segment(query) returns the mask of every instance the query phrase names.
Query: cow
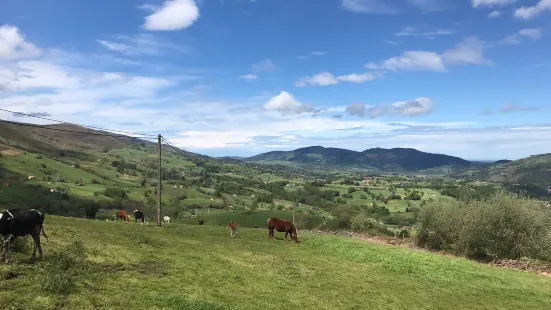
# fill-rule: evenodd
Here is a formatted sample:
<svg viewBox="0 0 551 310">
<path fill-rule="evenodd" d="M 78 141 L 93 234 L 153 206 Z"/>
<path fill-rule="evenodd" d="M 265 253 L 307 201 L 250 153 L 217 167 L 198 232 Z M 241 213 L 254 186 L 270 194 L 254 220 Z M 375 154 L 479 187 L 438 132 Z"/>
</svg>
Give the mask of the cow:
<svg viewBox="0 0 551 310">
<path fill-rule="evenodd" d="M 239 235 L 238 231 L 237 230 L 237 224 L 234 222 L 232 221 L 227 224 L 227 225 L 231 230 L 230 238 L 238 237 Z"/>
<path fill-rule="evenodd" d="M 93 207 L 87 207 L 89 208 L 85 208 L 86 218 L 90 219 L 94 219 L 96 218 L 97 208 Z"/>
<path fill-rule="evenodd" d="M 142 226 L 145 220 L 145 218 L 143 212 L 139 210 L 134 210 L 133 215 L 134 213 L 135 221 L 136 222 L 140 219 L 142 223 Z"/>
<path fill-rule="evenodd" d="M 199 225 L 204 225 L 205 221 L 201 219 L 199 222 Z"/>
<path fill-rule="evenodd" d="M 170 219 L 171 220 L 169 216 L 164 216 L 163 219 L 166 223 L 170 223 Z"/>
<path fill-rule="evenodd" d="M 42 259 L 42 250 L 40 242 L 40 231 L 44 236 L 48 240 L 43 228 L 43 224 L 45 216 L 37 210 L 33 209 L 27 210 L 13 209 L 9 209 L 0 214 L 0 233 L 3 237 L 3 248 L 0 260 L 6 258 L 5 262 L 9 264 L 11 253 L 11 241 L 18 237 L 23 237 L 29 235 L 33 238 L 34 244 L 34 249 L 30 260 L 34 262 L 36 256 L 36 250 L 38 249 L 41 261 Z"/>
<path fill-rule="evenodd" d="M 288 234 L 292 237 L 290 238 L 299 244 L 298 237 L 298 232 L 294 224 L 290 221 L 280 219 L 276 218 L 268 218 L 267 222 L 269 231 L 269 238 L 274 238 L 274 230 L 278 232 L 285 232 L 285 240 L 289 240 L 287 238 Z"/>
<path fill-rule="evenodd" d="M 115 220 L 119 220 L 124 221 L 128 223 L 129 219 L 128 215 L 127 215 L 126 211 L 122 210 L 119 210 L 115 215 Z"/>
</svg>

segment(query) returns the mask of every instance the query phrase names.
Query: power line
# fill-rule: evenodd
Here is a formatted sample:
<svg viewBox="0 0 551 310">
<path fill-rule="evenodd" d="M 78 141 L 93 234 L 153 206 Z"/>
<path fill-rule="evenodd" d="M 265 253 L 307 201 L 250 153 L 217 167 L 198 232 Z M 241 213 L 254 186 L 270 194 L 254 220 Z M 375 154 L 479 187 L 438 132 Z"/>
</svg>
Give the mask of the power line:
<svg viewBox="0 0 551 310">
<path fill-rule="evenodd" d="M 162 138 L 162 139 L 167 145 L 171 147 L 178 152 L 178 153 L 187 158 L 191 161 L 198 166 L 201 166 L 206 167 L 206 164 L 198 160 L 193 158 L 191 155 L 187 154 L 182 150 L 177 147 L 163 137 Z"/>
<path fill-rule="evenodd" d="M 35 128 L 51 130 L 56 131 L 72 133 L 81 134 L 100 136 L 121 137 L 129 138 L 133 138 L 135 137 L 130 137 L 126 135 L 108 134 L 97 133 L 87 132 L 82 132 L 63 129 L 46 127 L 47 125 L 39 125 L 9 121 L 5 120 L 0 120 L 0 122 L 5 123 L 21 126 L 31 127 Z M 150 138 L 139 138 L 142 139 L 152 139 Z"/>
<path fill-rule="evenodd" d="M 136 135 L 153 137 L 157 137 L 156 135 L 140 133 L 130 132 L 119 130 L 115 130 L 98 127 L 90 126 L 86 125 L 82 125 L 74 123 L 66 122 L 48 118 L 30 114 L 28 114 L 20 112 L 12 111 L 0 108 L 0 111 L 2 111 L 29 117 L 32 117 L 45 120 L 52 121 L 60 123 L 65 123 L 82 127 L 96 130 L 109 131 Z"/>
</svg>

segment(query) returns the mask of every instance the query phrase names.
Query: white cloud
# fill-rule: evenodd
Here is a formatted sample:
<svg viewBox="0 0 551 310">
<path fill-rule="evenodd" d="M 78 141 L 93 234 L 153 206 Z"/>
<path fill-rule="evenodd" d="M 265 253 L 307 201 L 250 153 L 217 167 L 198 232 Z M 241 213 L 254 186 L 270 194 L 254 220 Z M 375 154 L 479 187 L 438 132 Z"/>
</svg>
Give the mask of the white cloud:
<svg viewBox="0 0 551 310">
<path fill-rule="evenodd" d="M 22 35 L 17 27 L 8 25 L 0 26 L 0 60 L 13 60 L 29 58 L 33 58 L 38 56 L 43 52 L 33 44 L 26 41 L 23 35 Z"/>
<path fill-rule="evenodd" d="M 270 72 L 275 70 L 279 67 L 270 59 L 264 59 L 252 65 L 252 70 L 255 72 Z"/>
<path fill-rule="evenodd" d="M 377 77 L 371 73 L 364 73 L 360 74 L 354 73 L 335 77 L 332 73 L 327 72 L 323 72 L 310 77 L 306 77 L 300 78 L 295 82 L 295 86 L 299 87 L 314 86 L 323 86 L 336 85 L 340 82 L 362 83 L 373 80 Z"/>
<path fill-rule="evenodd" d="M 539 1 L 535 6 L 527 7 L 521 7 L 515 10 L 514 15 L 517 18 L 526 20 L 531 19 L 544 12 L 545 11 L 551 11 L 551 0 L 539 0 Z"/>
<path fill-rule="evenodd" d="M 314 107 L 309 104 L 304 104 L 298 101 L 289 93 L 285 91 L 281 91 L 280 94 L 270 99 L 264 106 L 265 109 L 269 111 L 275 111 L 279 112 L 283 115 L 292 115 L 305 113 L 314 111 Z"/>
<path fill-rule="evenodd" d="M 339 76 L 336 78 L 340 81 L 342 81 L 356 83 L 363 83 L 365 82 L 374 80 L 376 78 L 374 74 L 368 73 L 358 74 L 355 73 L 346 75 Z"/>
<path fill-rule="evenodd" d="M 247 74 L 245 75 L 241 75 L 240 78 L 243 79 L 251 81 L 254 80 L 258 79 L 258 76 L 253 74 Z"/>
<path fill-rule="evenodd" d="M 119 52 L 122 54 L 130 56 L 137 56 L 142 55 L 159 56 L 173 51 L 180 52 L 186 51 L 186 47 L 175 44 L 161 39 L 150 34 L 140 34 L 135 36 L 118 36 L 113 39 L 113 41 L 103 40 L 98 40 L 96 41 L 109 50 Z"/>
<path fill-rule="evenodd" d="M 500 11 L 494 10 L 496 11 L 491 11 L 493 12 L 489 13 L 488 17 L 491 18 L 496 18 L 502 15 L 502 12 Z"/>
<path fill-rule="evenodd" d="M 306 77 L 298 79 L 295 83 L 295 86 L 300 87 L 304 87 L 309 85 L 314 86 L 323 86 L 334 85 L 339 84 L 338 80 L 331 73 L 327 72 L 324 72 L 310 77 Z"/>
<path fill-rule="evenodd" d="M 342 0 L 341 7 L 347 10 L 358 13 L 371 13 L 388 14 L 392 14 L 397 13 L 396 9 L 390 6 L 386 2 L 388 1 L 374 0 Z"/>
<path fill-rule="evenodd" d="M 369 106 L 362 103 L 355 103 L 348 106 L 345 111 L 350 115 L 362 117 L 368 116 L 372 118 L 376 118 L 382 116 L 400 115 L 405 116 L 415 116 L 429 113 L 433 111 L 434 107 L 434 103 L 432 99 L 428 98 L 421 98 L 423 97 L 413 100 L 397 102 L 392 104 L 386 104 L 374 106 Z"/>
<path fill-rule="evenodd" d="M 316 56 L 322 56 L 328 53 L 325 51 L 315 51 L 311 53 Z"/>
<path fill-rule="evenodd" d="M 441 57 L 438 53 L 425 51 L 405 51 L 401 56 L 393 57 L 386 60 L 378 64 L 374 63 L 368 63 L 365 68 L 376 70 L 376 69 L 393 71 L 406 70 L 419 70 L 442 71 L 446 70 Z"/>
<path fill-rule="evenodd" d="M 193 0 L 166 0 L 160 8 L 150 6 L 147 8 L 155 10 L 151 15 L 145 17 L 145 23 L 143 26 L 144 29 L 152 31 L 160 31 L 181 30 L 190 27 L 199 17 L 199 9 Z"/>
<path fill-rule="evenodd" d="M 475 37 L 470 37 L 459 43 L 452 49 L 446 50 L 442 55 L 442 59 L 446 64 L 455 65 L 469 64 L 486 65 L 493 65 L 492 61 L 488 60 L 484 57 L 485 43 L 486 42 L 482 41 Z"/>
<path fill-rule="evenodd" d="M 520 44 L 523 38 L 529 38 L 533 40 L 537 40 L 541 38 L 543 34 L 541 30 L 542 29 L 534 28 L 526 28 L 508 36 L 502 40 L 497 43 L 504 44 Z"/>
<path fill-rule="evenodd" d="M 512 4 L 516 2 L 516 0 L 471 0 L 473 8 L 484 7 L 484 6 L 488 7 L 503 6 Z"/>
<path fill-rule="evenodd" d="M 418 36 L 433 37 L 437 36 L 454 34 L 456 32 L 455 31 L 448 29 L 444 29 L 444 28 L 431 31 L 426 31 L 422 32 L 415 28 L 410 26 L 411 27 L 406 27 L 402 29 L 402 30 L 395 34 L 395 36 Z"/>
</svg>

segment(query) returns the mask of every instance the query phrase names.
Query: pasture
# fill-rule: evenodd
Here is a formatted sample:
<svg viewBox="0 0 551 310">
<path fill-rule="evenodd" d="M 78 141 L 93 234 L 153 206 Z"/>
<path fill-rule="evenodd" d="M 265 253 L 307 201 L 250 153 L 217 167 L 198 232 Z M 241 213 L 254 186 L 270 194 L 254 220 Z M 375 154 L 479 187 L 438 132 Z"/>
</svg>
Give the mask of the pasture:
<svg viewBox="0 0 551 310">
<path fill-rule="evenodd" d="M 283 241 L 283 233 L 276 233 L 277 240 L 268 240 L 268 229 L 239 228 L 241 238 L 230 239 L 230 229 L 208 225 L 186 225 L 179 223 L 164 224 L 161 228 L 130 223 L 95 221 L 46 215 L 45 229 L 50 241 L 43 239 L 44 260 L 32 265 L 26 263 L 27 255 L 14 255 L 13 265 L 0 264 L 0 309 L 283 309 L 420 309 L 542 309 L 551 307 L 551 277 L 524 272 L 491 267 L 460 258 L 334 236 L 322 236 L 299 232 L 300 244 Z M 71 259 L 58 253 L 80 248 L 74 241 L 81 241 L 84 248 Z M 55 274 L 48 269 L 60 265 L 69 268 L 64 272 Z M 67 264 L 75 259 L 79 264 Z"/>
</svg>

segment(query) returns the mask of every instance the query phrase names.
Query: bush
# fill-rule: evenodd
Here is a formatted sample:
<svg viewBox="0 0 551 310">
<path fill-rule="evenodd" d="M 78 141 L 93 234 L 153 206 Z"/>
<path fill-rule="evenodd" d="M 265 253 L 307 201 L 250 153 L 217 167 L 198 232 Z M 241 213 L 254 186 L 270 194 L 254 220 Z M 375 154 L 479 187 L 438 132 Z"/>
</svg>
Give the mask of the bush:
<svg viewBox="0 0 551 310">
<path fill-rule="evenodd" d="M 393 232 L 374 220 L 374 219 L 368 217 L 367 213 L 361 213 L 352 218 L 351 224 L 351 229 L 356 232 L 362 233 L 366 233 L 374 235 L 379 235 L 394 236 Z"/>
<path fill-rule="evenodd" d="M 518 259 L 522 257 L 551 261 L 551 211 L 535 200 L 501 192 L 484 201 L 458 202 L 457 201 L 449 202 L 440 201 L 428 204 L 419 211 L 419 228 L 417 236 L 417 245 L 436 250 L 446 250 L 473 258 L 482 259 Z"/>
<path fill-rule="evenodd" d="M 41 168 L 47 168 L 47 166 L 43 163 L 40 164 Z"/>
<path fill-rule="evenodd" d="M 357 190 L 353 187 L 349 187 L 348 190 L 348 192 L 349 194 L 354 192 Z"/>
</svg>

